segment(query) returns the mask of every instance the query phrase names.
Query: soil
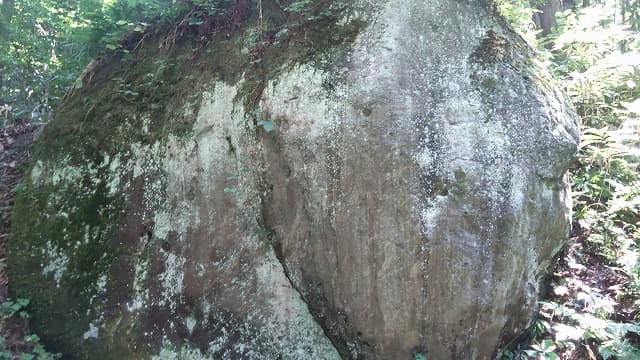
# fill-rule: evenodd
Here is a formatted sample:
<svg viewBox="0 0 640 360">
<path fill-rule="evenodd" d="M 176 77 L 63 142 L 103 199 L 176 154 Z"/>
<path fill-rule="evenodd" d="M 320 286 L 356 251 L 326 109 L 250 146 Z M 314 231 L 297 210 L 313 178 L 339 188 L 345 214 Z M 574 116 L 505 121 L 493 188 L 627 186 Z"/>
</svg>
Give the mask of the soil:
<svg viewBox="0 0 640 360">
<path fill-rule="evenodd" d="M 560 304 L 567 308 L 572 308 L 579 312 L 591 312 L 587 303 L 576 302 L 574 295 L 580 291 L 596 292 L 602 295 L 602 299 L 612 306 L 611 313 L 614 321 L 621 323 L 635 323 L 638 313 L 633 299 L 625 299 L 630 278 L 621 269 L 607 265 L 607 260 L 601 256 L 588 246 L 586 240 L 590 233 L 589 229 L 580 228 L 579 224 L 574 224 L 574 235 L 559 259 L 553 279 L 549 287 L 548 294 L 544 301 L 553 302 Z M 583 341 L 557 351 L 561 360 L 599 360 L 603 358 L 598 354 L 597 345 L 593 342 Z M 563 319 L 553 318 L 554 323 L 562 323 Z M 630 339 L 637 346 L 637 339 Z M 562 287 L 556 287 L 562 283 Z"/>
<path fill-rule="evenodd" d="M 21 183 L 31 155 L 32 145 L 36 136 L 42 128 L 43 124 L 15 123 L 0 127 L 0 304 L 15 300 L 10 298 L 8 287 L 9 280 L 6 267 L 8 252 L 7 240 L 11 224 L 11 210 L 14 204 L 16 193 L 15 188 Z M 0 312 L 0 335 L 5 341 L 5 348 L 17 357 L 24 352 L 29 351 L 31 347 L 24 339 L 29 332 L 27 320 L 17 316 L 7 317 L 3 308 Z"/>
</svg>

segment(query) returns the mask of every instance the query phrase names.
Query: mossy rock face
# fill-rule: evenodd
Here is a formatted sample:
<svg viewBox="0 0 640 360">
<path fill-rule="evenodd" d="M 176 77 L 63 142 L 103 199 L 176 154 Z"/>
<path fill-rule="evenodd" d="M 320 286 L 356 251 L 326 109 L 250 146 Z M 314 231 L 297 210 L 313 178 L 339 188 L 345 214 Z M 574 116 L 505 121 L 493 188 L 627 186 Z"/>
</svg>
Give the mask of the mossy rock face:
<svg viewBox="0 0 640 360">
<path fill-rule="evenodd" d="M 33 327 L 51 349 L 71 359 L 110 358 L 413 358 L 490 358 L 498 346 L 521 332 L 530 321 L 543 278 L 567 235 L 569 203 L 564 176 L 577 145 L 575 117 L 517 37 L 504 28 L 485 2 L 438 0 L 426 7 L 422 1 L 359 1 L 347 3 L 315 0 L 303 13 L 285 12 L 279 2 L 263 1 L 263 19 L 259 19 L 252 1 L 225 2 L 220 14 L 213 15 L 197 26 L 150 33 L 132 42 L 131 53 L 105 55 L 84 73 L 85 86 L 73 92 L 44 131 L 14 211 L 9 268 L 13 295 L 32 299 Z"/>
</svg>

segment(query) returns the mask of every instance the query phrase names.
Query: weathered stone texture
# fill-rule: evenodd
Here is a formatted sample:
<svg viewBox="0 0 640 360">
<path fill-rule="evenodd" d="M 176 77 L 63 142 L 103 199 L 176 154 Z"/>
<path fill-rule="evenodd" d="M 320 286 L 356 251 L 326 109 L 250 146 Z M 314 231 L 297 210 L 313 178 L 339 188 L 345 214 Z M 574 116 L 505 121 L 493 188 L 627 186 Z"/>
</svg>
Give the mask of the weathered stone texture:
<svg viewBox="0 0 640 360">
<path fill-rule="evenodd" d="M 523 40 L 506 29 L 482 1 L 358 1 L 321 19 L 315 39 L 325 39 L 321 50 L 299 29 L 278 49 L 267 51 L 262 64 L 251 64 L 242 48 L 253 31 L 254 20 L 230 38 L 217 36 L 208 53 L 179 68 L 184 47 L 169 55 L 147 54 L 145 71 L 159 74 L 162 60 L 191 77 L 164 104 L 164 116 L 150 108 L 111 109 L 119 104 L 108 82 L 71 99 L 45 133 L 15 214 L 11 265 L 14 294 L 34 298 L 34 323 L 45 339 L 69 358 L 85 358 L 100 350 L 106 357 L 213 358 L 334 358 L 409 359 L 421 354 L 430 359 L 489 359 L 504 340 L 510 340 L 529 324 L 544 277 L 568 233 L 570 200 L 565 174 L 578 143 L 575 116 L 535 62 Z M 104 100 L 98 107 L 75 111 L 82 96 Z M 154 102 L 158 91 L 141 93 L 139 101 Z M 272 133 L 255 124 L 264 119 L 276 126 Z M 295 45 L 307 51 L 304 58 L 285 49 Z M 332 34 L 355 33 L 352 39 L 334 39 Z M 102 76 L 112 77 L 108 66 Z"/>
</svg>

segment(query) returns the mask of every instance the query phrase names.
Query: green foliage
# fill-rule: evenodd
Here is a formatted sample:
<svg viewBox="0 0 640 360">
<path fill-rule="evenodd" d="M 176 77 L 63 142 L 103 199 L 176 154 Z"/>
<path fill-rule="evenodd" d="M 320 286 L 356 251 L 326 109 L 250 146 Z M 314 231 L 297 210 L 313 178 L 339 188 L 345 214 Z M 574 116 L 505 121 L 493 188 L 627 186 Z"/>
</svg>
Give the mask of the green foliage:
<svg viewBox="0 0 640 360">
<path fill-rule="evenodd" d="M 625 1 L 621 1 L 620 6 L 621 13 L 624 23 L 628 23 L 630 25 L 632 30 L 636 31 L 640 31 L 640 1 L 636 0 L 631 1 L 627 0 Z"/>
<path fill-rule="evenodd" d="M 24 319 L 28 318 L 28 314 L 24 310 L 29 303 L 29 299 L 17 299 L 16 303 L 12 301 L 7 301 L 3 303 L 0 307 L 0 315 L 3 320 L 11 317 L 18 314 Z"/>
<path fill-rule="evenodd" d="M 609 17 L 611 13 L 601 4 L 577 14 L 567 12 L 560 24 L 564 30 L 552 35 L 553 47 L 547 56 L 554 71 L 563 78 L 566 90 L 573 102 L 583 122 L 582 138 L 577 162 L 572 171 L 575 219 L 581 227 L 589 231 L 587 242 L 597 252 L 606 258 L 610 265 L 622 266 L 633 279 L 635 262 L 631 265 L 628 260 L 636 255 L 640 241 L 637 233 L 640 210 L 640 153 L 636 134 L 633 129 L 639 113 L 635 108 L 640 100 L 640 35 L 623 24 L 616 25 Z"/>
<path fill-rule="evenodd" d="M 13 339 L 11 344 L 7 343 L 7 340 L 0 336 L 0 360 L 7 359 L 7 360 L 18 359 L 29 360 L 33 359 L 44 360 L 51 360 L 60 359 L 61 355 L 48 352 L 41 343 L 40 338 L 35 334 L 27 334 L 24 338 L 19 340 Z M 4 327 L 7 323 L 16 321 L 21 322 L 29 318 L 29 314 L 25 311 L 29 303 L 29 299 L 18 299 L 15 301 L 5 301 L 0 307 L 1 317 L 0 328 Z M 15 346 L 20 343 L 22 346 Z M 19 320 L 14 318 L 19 316 Z"/>
<path fill-rule="evenodd" d="M 142 33 L 153 23 L 159 28 L 172 24 L 189 9 L 194 8 L 188 24 L 197 24 L 203 13 L 214 11 L 216 5 L 227 1 L 223 0 L 215 1 L 196 0 L 190 1 L 154 0 L 25 0 L 16 2 L 10 12 L 3 6 L 1 25 L 0 72 L 4 75 L 0 79 L 0 106 L 10 106 L 9 114 L 2 114 L 0 120 L 22 120 L 47 121 L 54 107 L 61 101 L 69 85 L 75 84 L 76 88 L 82 87 L 81 80 L 74 81 L 86 65 L 102 51 L 126 51 L 121 42 L 131 33 Z"/>
<path fill-rule="evenodd" d="M 638 349 L 629 343 L 627 337 L 631 334 L 640 335 L 640 328 L 637 324 L 621 323 L 606 319 L 608 314 L 604 312 L 593 311 L 593 313 L 588 312 L 580 312 L 575 309 L 585 305 L 590 306 L 592 310 L 609 306 L 606 299 L 601 296 L 596 289 L 589 289 L 590 294 L 582 293 L 582 300 L 577 297 L 576 301 L 583 301 L 582 303 L 570 308 L 553 302 L 542 302 L 542 315 L 554 322 L 553 331 L 548 331 L 548 336 L 552 336 L 557 344 L 565 344 L 569 341 L 577 342 L 582 341 L 593 341 L 598 344 L 599 353 L 605 359 L 615 356 L 626 359 L 631 354 L 638 354 Z"/>
<path fill-rule="evenodd" d="M 548 301 L 542 303 L 539 318 L 531 327 L 528 341 L 502 351 L 501 359 L 554 358 L 566 350 L 587 344 L 603 359 L 625 359 L 640 358 L 640 349 L 637 340 L 640 330 L 639 321 L 621 320 L 621 314 L 616 313 L 623 302 L 635 303 L 635 315 L 640 309 L 640 140 L 637 135 L 640 124 L 640 41 L 635 15 L 640 1 L 603 0 L 584 8 L 568 9 L 556 15 L 557 25 L 547 37 L 524 36 L 540 50 L 540 57 L 557 77 L 580 117 L 582 125 L 581 143 L 576 161 L 571 170 L 572 187 L 574 199 L 574 228 L 586 248 L 574 251 L 573 256 L 582 257 L 580 250 L 596 255 L 607 269 L 614 269 L 628 278 L 627 283 L 617 289 L 617 297 L 611 298 L 611 289 L 601 288 L 562 278 L 558 279 L 553 289 L 558 302 Z M 515 28 L 523 32 L 532 11 L 526 1 L 514 2 L 498 1 L 505 15 Z M 569 267 L 574 269 L 584 268 L 579 259 L 569 258 Z"/>
<path fill-rule="evenodd" d="M 262 119 L 263 120 L 258 121 L 257 125 L 262 127 L 263 128 L 265 132 L 270 132 L 274 130 L 275 128 L 275 126 L 271 121 Z"/>
<path fill-rule="evenodd" d="M 414 355 L 414 360 L 427 360 L 427 358 L 424 354 L 420 353 L 418 353 Z"/>
<path fill-rule="evenodd" d="M 522 34 L 526 34 L 533 30 L 535 26 L 533 22 L 533 15 L 536 11 L 531 5 L 531 1 L 527 0 L 496 0 L 495 3 L 499 11 L 511 25 L 515 30 Z"/>
<path fill-rule="evenodd" d="M 186 28 L 206 25 L 212 15 L 220 15 L 237 1 L 233 0 L 26 0 L 14 2 L 5 0 L 0 8 L 0 39 L 2 43 L 0 50 L 0 72 L 4 75 L 0 79 L 0 125 L 8 120 L 22 120 L 47 121 L 51 116 L 52 110 L 62 99 L 71 85 L 77 90 L 87 85 L 78 76 L 92 59 L 105 52 L 121 52 L 126 54 L 146 37 L 151 26 L 157 31 L 168 29 L 168 42 L 173 42 Z M 289 14 L 289 26 L 298 26 L 306 21 L 321 19 L 344 9 L 345 3 L 322 0 L 298 0 L 294 1 L 278 1 L 277 4 Z M 289 28 L 283 25 L 275 35 L 273 43 L 277 44 L 288 37 Z M 123 89 L 121 95 L 131 101 L 137 91 L 133 89 Z M 261 34 L 254 49 L 264 51 L 267 46 Z M 259 64 L 262 59 L 261 52 L 257 51 L 252 63 Z"/>
<path fill-rule="evenodd" d="M 550 360 L 558 360 L 559 358 L 556 352 L 557 346 L 551 339 L 546 339 L 541 342 L 536 344 L 531 344 L 531 350 L 525 350 L 524 352 L 529 356 L 537 359 Z"/>
<path fill-rule="evenodd" d="M 615 1 L 608 1 L 603 4 L 584 9 L 578 13 L 568 10 L 558 15 L 558 28 L 546 38 L 541 40 L 542 45 L 548 46 L 551 50 L 542 50 L 548 65 L 563 82 L 566 91 L 571 98 L 583 120 L 583 124 L 589 127 L 601 127 L 607 125 L 618 125 L 629 116 L 629 112 L 622 103 L 629 105 L 640 96 L 640 33 L 630 30 L 629 24 L 615 23 Z"/>
<path fill-rule="evenodd" d="M 304 11 L 308 9 L 308 8 L 313 2 L 313 0 L 297 0 L 299 1 L 294 1 L 283 10 L 291 12 L 297 12 L 299 13 Z"/>
</svg>

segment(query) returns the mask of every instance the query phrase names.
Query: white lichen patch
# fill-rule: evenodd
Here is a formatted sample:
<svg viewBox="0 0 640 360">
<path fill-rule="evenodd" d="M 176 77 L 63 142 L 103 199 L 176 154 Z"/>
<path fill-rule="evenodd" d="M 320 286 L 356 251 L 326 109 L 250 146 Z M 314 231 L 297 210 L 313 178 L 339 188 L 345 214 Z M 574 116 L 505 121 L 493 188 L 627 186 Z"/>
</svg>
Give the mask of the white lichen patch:
<svg viewBox="0 0 640 360">
<path fill-rule="evenodd" d="M 148 134 L 149 132 L 150 120 L 151 119 L 147 116 L 142 119 L 142 127 L 141 129 L 143 133 Z"/>
<path fill-rule="evenodd" d="M 284 358 L 300 359 L 305 358 L 340 359 L 339 355 L 329 340 L 325 337 L 322 329 L 314 319 L 305 303 L 298 292 L 292 287 L 284 272 L 283 268 L 273 252 L 269 251 L 266 255 L 266 260 L 256 268 L 256 275 L 258 286 L 258 298 L 264 299 L 271 306 L 263 320 L 265 324 L 261 331 L 273 339 L 273 347 L 281 347 L 281 353 Z M 285 343 L 277 339 L 296 339 L 296 341 Z"/>
<path fill-rule="evenodd" d="M 92 323 L 90 323 L 89 326 L 89 330 L 86 331 L 83 335 L 83 339 L 86 340 L 92 338 L 98 338 L 99 336 L 99 326 L 97 326 Z"/>
<path fill-rule="evenodd" d="M 189 199 L 187 195 L 191 189 L 191 181 L 198 176 L 197 165 L 190 155 L 191 151 L 197 146 L 193 141 L 181 139 L 171 136 L 167 141 L 167 153 L 162 165 L 162 172 L 167 174 L 164 192 L 167 194 L 167 198 L 163 197 L 162 205 L 154 210 L 154 236 L 164 241 L 171 231 L 181 234 L 186 234 L 192 228 L 199 226 L 200 222 L 200 215 L 196 203 L 193 198 Z"/>
<path fill-rule="evenodd" d="M 179 138 L 171 136 L 167 141 L 160 165 L 166 177 L 166 198 L 163 198 L 163 206 L 157 207 L 154 218 L 155 227 L 154 235 L 161 239 L 165 239 L 171 231 L 183 235 L 188 233 L 190 229 L 197 228 L 203 221 L 218 217 L 220 210 L 210 206 L 206 213 L 202 213 L 202 204 L 208 201 L 213 202 L 221 196 L 233 196 L 224 192 L 226 179 L 238 175 L 243 165 L 239 159 L 247 150 L 240 146 L 245 140 L 244 126 L 237 126 L 245 121 L 243 107 L 233 103 L 237 93 L 237 87 L 220 82 L 213 85 L 213 91 L 203 93 L 202 101 L 193 130 L 193 137 Z M 239 177 L 238 181 L 229 187 L 240 192 L 243 178 Z"/>
<path fill-rule="evenodd" d="M 226 326 L 223 325 L 220 329 L 220 334 L 214 339 L 209 343 L 209 345 L 208 349 L 209 353 L 216 353 L 223 349 L 225 345 L 229 342 L 230 336 L 231 335 L 229 331 Z"/>
<path fill-rule="evenodd" d="M 105 160 L 106 164 L 104 165 L 108 166 L 110 177 L 107 186 L 109 193 L 109 195 L 113 196 L 120 192 L 121 188 L 122 177 L 118 175 L 120 175 L 121 161 L 119 156 L 115 156 L 112 160 L 107 156 L 105 156 Z"/>
<path fill-rule="evenodd" d="M 44 170 L 43 168 L 44 166 L 43 162 L 39 159 L 34 165 L 31 171 L 30 176 L 33 183 L 39 183 L 41 178 L 42 178 L 42 174 Z"/>
<path fill-rule="evenodd" d="M 184 346 L 178 350 L 172 345 L 167 342 L 158 355 L 152 356 L 151 360 L 205 360 L 214 359 L 211 356 L 204 354 L 199 350 L 188 346 Z"/>
<path fill-rule="evenodd" d="M 30 175 L 31 180 L 33 184 L 42 185 L 50 185 L 56 187 L 67 186 L 71 186 L 81 194 L 85 196 L 89 196 L 94 195 L 99 184 L 106 182 L 109 195 L 113 196 L 119 194 L 122 176 L 122 170 L 119 156 L 113 157 L 105 153 L 103 156 L 103 161 L 99 164 L 95 164 L 88 160 L 81 162 L 84 165 L 73 165 L 70 155 L 54 161 L 45 162 L 38 160 L 32 169 Z M 58 204 L 64 204 L 71 208 L 74 204 L 65 204 L 67 199 L 61 192 L 54 192 L 50 194 L 48 202 Z M 59 215 L 68 217 L 69 213 L 68 209 L 63 209 L 59 205 L 55 207 L 60 209 Z"/>
<path fill-rule="evenodd" d="M 165 267 L 164 271 L 158 276 L 162 290 L 161 299 L 159 299 L 159 305 L 163 306 L 167 306 L 173 311 L 175 311 L 182 295 L 184 275 L 184 268 L 186 261 L 185 257 L 178 256 L 172 253 L 165 253 L 165 262 L 164 260 Z"/>
<path fill-rule="evenodd" d="M 148 260 L 138 259 L 135 265 L 135 271 L 133 287 L 133 297 L 130 303 L 127 304 L 127 310 L 130 312 L 135 312 L 143 309 L 146 302 L 148 298 L 149 293 L 148 289 L 144 287 L 144 283 L 147 277 L 148 267 Z"/>
<path fill-rule="evenodd" d="M 190 335 L 192 334 L 194 329 L 197 324 L 197 320 L 194 317 L 190 316 L 185 319 L 185 325 Z"/>
<path fill-rule="evenodd" d="M 261 106 L 263 110 L 272 117 L 285 136 L 304 137 L 310 140 L 316 139 L 325 134 L 326 130 L 332 128 L 340 118 L 338 105 L 327 93 L 323 87 L 323 83 L 327 75 L 322 71 L 310 65 L 305 64 L 296 67 L 275 80 L 270 80 L 265 89 Z"/>
<path fill-rule="evenodd" d="M 69 260 L 67 254 L 56 246 L 51 243 L 51 241 L 47 241 L 45 250 L 43 248 L 43 255 L 49 260 L 48 264 L 43 266 L 43 270 L 42 271 L 44 275 L 53 274 L 53 277 L 56 282 L 56 286 L 59 287 L 61 279 L 65 272 L 68 261 Z"/>
<path fill-rule="evenodd" d="M 43 184 L 56 186 L 62 184 L 66 185 L 71 184 L 78 184 L 87 175 L 95 184 L 98 180 L 96 177 L 97 173 L 97 169 L 90 163 L 84 167 L 75 166 L 71 165 L 71 158 L 67 156 L 52 162 L 45 162 L 38 160 L 31 173 L 31 179 L 34 184 Z"/>
<path fill-rule="evenodd" d="M 526 204 L 526 197 L 528 194 L 526 173 L 526 169 L 524 169 L 519 166 L 514 166 L 512 173 L 510 190 L 510 197 L 509 202 L 511 209 L 514 214 L 518 214 L 522 212 Z"/>
<path fill-rule="evenodd" d="M 101 274 L 98 278 L 95 284 L 95 291 L 94 295 L 91 296 L 91 298 L 89 302 L 90 304 L 94 304 L 95 300 L 106 294 L 107 290 L 108 279 L 108 275 L 106 274 Z"/>
<path fill-rule="evenodd" d="M 132 169 L 132 174 L 133 178 L 137 178 L 151 171 L 159 169 L 160 162 L 164 153 L 164 149 L 159 142 L 155 142 L 154 144 L 150 145 L 139 143 L 135 143 L 131 144 L 129 152 L 130 152 L 130 160 L 128 161 L 127 168 Z"/>
<path fill-rule="evenodd" d="M 54 171 L 53 171 L 48 180 L 49 183 L 55 186 L 61 183 L 65 184 L 76 183 L 85 176 L 85 173 L 89 175 L 93 179 L 95 179 L 95 175 L 97 175 L 97 171 L 93 166 L 89 166 L 86 168 L 82 168 L 68 165 L 70 161 L 70 157 L 66 157 L 60 162 L 61 166 L 60 166 Z"/>
</svg>

